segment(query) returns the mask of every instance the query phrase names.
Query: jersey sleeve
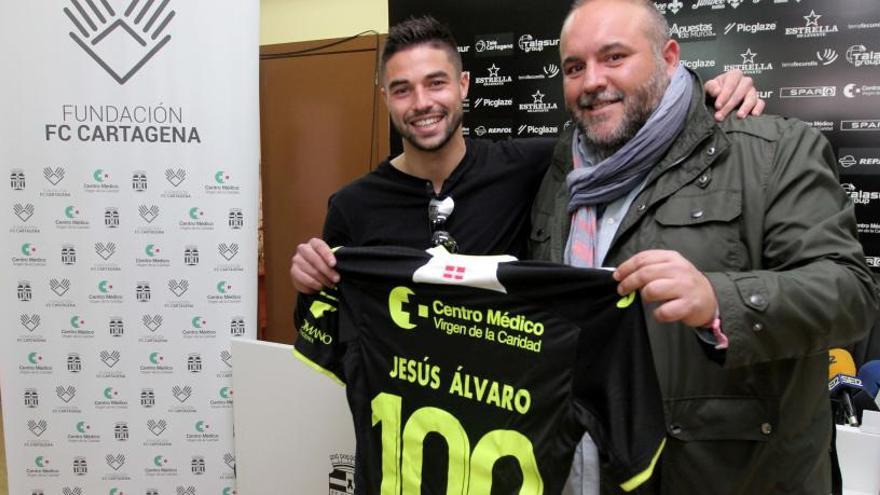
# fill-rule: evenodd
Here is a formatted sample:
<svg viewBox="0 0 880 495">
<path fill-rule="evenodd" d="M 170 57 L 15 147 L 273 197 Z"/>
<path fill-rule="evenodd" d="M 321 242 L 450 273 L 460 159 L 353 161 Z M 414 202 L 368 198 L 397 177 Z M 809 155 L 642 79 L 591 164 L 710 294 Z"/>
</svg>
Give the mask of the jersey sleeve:
<svg viewBox="0 0 880 495">
<path fill-rule="evenodd" d="M 311 295 L 299 294 L 294 315 L 294 322 L 298 332 L 298 336 L 295 342 L 293 352 L 296 357 L 315 370 L 328 376 L 344 386 L 346 380 L 343 367 L 343 358 L 346 346 L 340 341 L 339 322 L 339 302 L 337 297 L 328 291 L 323 291 L 317 294 Z"/>
</svg>

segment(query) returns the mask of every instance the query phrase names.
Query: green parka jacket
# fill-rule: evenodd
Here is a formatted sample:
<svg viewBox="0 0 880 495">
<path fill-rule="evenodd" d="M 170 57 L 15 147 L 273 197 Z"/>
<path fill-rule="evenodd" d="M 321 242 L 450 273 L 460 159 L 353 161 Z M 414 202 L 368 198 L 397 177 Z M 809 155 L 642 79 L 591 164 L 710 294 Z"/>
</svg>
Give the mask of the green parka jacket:
<svg viewBox="0 0 880 495">
<path fill-rule="evenodd" d="M 827 495 L 830 491 L 829 445 L 832 431 L 828 390 L 828 350 L 863 338 L 876 317 L 877 292 L 857 239 L 853 205 L 839 184 L 832 149 L 824 136 L 800 122 L 771 116 L 738 119 L 734 116 L 717 125 L 703 100 L 702 85 L 696 82 L 686 127 L 652 173 L 620 224 L 604 264 L 614 267 L 644 249 L 677 250 L 708 277 L 718 297 L 723 330 L 730 339 L 728 350 L 719 352 L 702 343 L 693 329 L 681 324 L 663 324 L 646 314 L 656 366 L 664 398 L 668 442 L 657 472 L 664 494 L 756 494 L 787 493 Z M 532 209 L 531 258 L 561 263 L 570 225 L 565 177 L 571 169 L 571 129 L 561 139 Z"/>
</svg>

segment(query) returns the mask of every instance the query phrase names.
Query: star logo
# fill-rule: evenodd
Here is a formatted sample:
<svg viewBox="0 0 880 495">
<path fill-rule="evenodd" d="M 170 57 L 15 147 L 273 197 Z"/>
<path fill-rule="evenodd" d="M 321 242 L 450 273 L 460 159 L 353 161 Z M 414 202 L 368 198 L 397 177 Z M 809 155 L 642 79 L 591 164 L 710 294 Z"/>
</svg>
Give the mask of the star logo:
<svg viewBox="0 0 880 495">
<path fill-rule="evenodd" d="M 806 27 L 818 27 L 818 19 L 822 17 L 822 15 L 817 15 L 812 9 L 810 15 L 802 17 L 806 20 Z"/>
<path fill-rule="evenodd" d="M 493 63 L 494 64 L 490 67 L 488 69 L 490 77 L 498 77 L 498 73 L 500 69 Z"/>
<path fill-rule="evenodd" d="M 752 64 L 754 63 L 754 59 L 757 54 L 752 52 L 750 48 L 748 48 L 746 52 L 739 55 L 743 58 L 743 64 Z"/>
<path fill-rule="evenodd" d="M 535 94 L 531 95 L 534 101 L 532 102 L 535 104 L 543 104 L 543 100 L 546 95 L 540 92 L 540 90 L 537 90 Z"/>
</svg>

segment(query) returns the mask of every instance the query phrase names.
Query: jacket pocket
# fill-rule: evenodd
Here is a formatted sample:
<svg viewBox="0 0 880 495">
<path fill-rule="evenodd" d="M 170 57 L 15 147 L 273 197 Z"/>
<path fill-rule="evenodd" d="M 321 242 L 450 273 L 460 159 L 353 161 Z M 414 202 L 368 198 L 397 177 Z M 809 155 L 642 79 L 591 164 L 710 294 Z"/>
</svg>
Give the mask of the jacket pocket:
<svg viewBox="0 0 880 495">
<path fill-rule="evenodd" d="M 678 399 L 665 401 L 668 421 L 667 432 L 670 436 L 682 441 L 741 440 L 764 442 L 771 440 L 777 428 L 779 419 L 778 400 L 773 397 L 747 397 L 719 397 Z"/>
<path fill-rule="evenodd" d="M 551 258 L 550 239 L 551 235 L 550 228 L 550 221 L 551 215 L 533 210 L 532 217 L 532 224 L 529 237 L 529 259 L 550 260 Z"/>
<path fill-rule="evenodd" d="M 656 210 L 655 217 L 658 243 L 662 248 L 679 251 L 701 270 L 727 270 L 744 268 L 745 248 L 741 240 L 740 219 L 742 212 L 742 196 L 739 190 L 718 190 L 694 195 L 678 194 L 667 198 Z"/>
</svg>

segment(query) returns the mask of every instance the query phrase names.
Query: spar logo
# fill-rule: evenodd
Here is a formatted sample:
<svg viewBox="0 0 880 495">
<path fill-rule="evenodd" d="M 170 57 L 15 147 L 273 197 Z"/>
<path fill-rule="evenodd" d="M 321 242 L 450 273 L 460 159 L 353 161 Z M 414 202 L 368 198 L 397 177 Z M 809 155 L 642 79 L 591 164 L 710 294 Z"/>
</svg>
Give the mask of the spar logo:
<svg viewBox="0 0 880 495">
<path fill-rule="evenodd" d="M 861 120 L 841 120 L 841 131 L 880 131 L 880 119 L 865 119 Z"/>
<path fill-rule="evenodd" d="M 757 52 L 752 52 L 751 48 L 747 48 L 746 52 L 739 54 L 742 58 L 742 64 L 733 64 L 724 66 L 724 71 L 726 72 L 735 69 L 739 69 L 745 74 L 756 75 L 761 74 L 765 71 L 773 70 L 773 63 L 754 62 L 758 54 Z"/>
<path fill-rule="evenodd" d="M 123 85 L 133 76 L 171 40 L 171 35 L 167 33 L 170 24 L 175 15 L 175 11 L 168 8 L 169 1 L 157 2 L 150 1 L 142 3 L 138 0 L 130 0 L 125 8 L 116 10 L 105 0 L 99 2 L 70 0 L 71 7 L 64 7 L 63 12 L 71 22 L 73 30 L 68 33 L 72 40 L 119 84 Z"/>
<path fill-rule="evenodd" d="M 853 45 L 848 48 L 845 55 L 848 62 L 856 67 L 869 66 L 876 66 L 880 65 L 880 52 L 868 50 L 864 45 L 858 44 L 860 45 Z"/>
<path fill-rule="evenodd" d="M 780 98 L 828 98 L 836 96 L 836 86 L 808 86 L 806 87 L 784 87 L 780 88 Z"/>
<path fill-rule="evenodd" d="M 793 36 L 797 38 L 813 38 L 824 37 L 831 33 L 838 33 L 838 25 L 819 25 L 819 19 L 824 16 L 816 13 L 815 10 L 811 10 L 810 14 L 802 17 L 805 21 L 805 26 L 799 27 L 791 27 L 785 29 L 785 36 Z"/>
</svg>

